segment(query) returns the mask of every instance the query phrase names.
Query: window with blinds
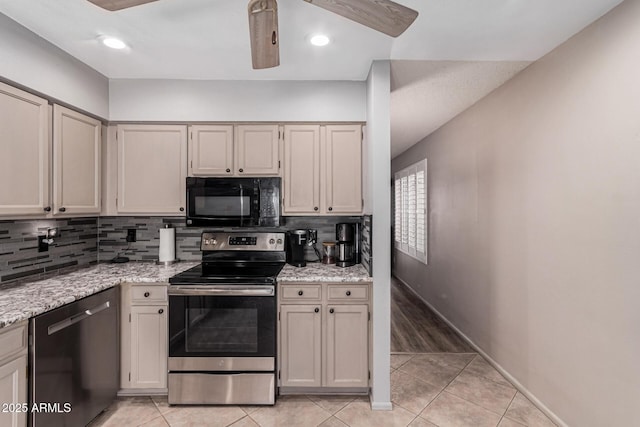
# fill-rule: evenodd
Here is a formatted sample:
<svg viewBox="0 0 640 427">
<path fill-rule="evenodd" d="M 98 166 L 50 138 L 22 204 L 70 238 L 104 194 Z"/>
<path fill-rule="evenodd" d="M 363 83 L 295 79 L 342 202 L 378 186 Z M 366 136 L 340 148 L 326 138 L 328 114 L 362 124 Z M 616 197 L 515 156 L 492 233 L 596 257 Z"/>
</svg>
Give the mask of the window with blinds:
<svg viewBox="0 0 640 427">
<path fill-rule="evenodd" d="M 396 173 L 394 179 L 394 197 L 395 201 L 394 220 L 395 247 L 405 253 L 426 264 L 427 260 L 427 224 L 426 169 L 427 163 L 425 159 Z"/>
</svg>

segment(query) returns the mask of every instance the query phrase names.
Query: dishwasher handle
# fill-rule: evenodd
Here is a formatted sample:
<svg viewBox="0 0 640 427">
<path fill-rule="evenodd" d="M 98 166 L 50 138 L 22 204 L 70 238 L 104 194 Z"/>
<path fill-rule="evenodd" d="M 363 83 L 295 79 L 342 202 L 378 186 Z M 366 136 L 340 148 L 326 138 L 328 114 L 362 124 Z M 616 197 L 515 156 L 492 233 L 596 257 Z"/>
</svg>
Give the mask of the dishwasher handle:
<svg viewBox="0 0 640 427">
<path fill-rule="evenodd" d="M 109 308 L 111 305 L 110 300 L 97 306 L 79 313 L 73 315 L 61 321 L 57 322 L 53 324 L 48 327 L 48 335 L 52 335 L 87 318 Z"/>
</svg>

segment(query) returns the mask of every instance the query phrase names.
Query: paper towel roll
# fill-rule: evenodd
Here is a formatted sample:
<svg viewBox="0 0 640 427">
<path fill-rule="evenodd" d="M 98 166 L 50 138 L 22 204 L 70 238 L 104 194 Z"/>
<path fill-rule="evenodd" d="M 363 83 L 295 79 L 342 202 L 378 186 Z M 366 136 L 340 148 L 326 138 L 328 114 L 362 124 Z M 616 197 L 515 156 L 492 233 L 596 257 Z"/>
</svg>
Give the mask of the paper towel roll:
<svg viewBox="0 0 640 427">
<path fill-rule="evenodd" d="M 175 260 L 175 228 L 164 228 L 159 230 L 160 234 L 159 255 L 159 262 L 166 262 Z"/>
</svg>

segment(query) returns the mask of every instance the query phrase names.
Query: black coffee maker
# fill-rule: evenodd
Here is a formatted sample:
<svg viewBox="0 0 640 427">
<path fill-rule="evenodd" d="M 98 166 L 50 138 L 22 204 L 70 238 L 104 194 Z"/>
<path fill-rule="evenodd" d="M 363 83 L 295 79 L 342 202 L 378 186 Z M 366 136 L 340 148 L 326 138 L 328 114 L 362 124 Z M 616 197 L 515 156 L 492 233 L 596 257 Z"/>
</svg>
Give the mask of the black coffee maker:
<svg viewBox="0 0 640 427">
<path fill-rule="evenodd" d="M 361 238 L 360 223 L 338 223 L 336 226 L 336 235 L 337 247 L 336 266 L 343 267 L 347 267 L 352 266 L 361 262 L 361 255 L 360 246 Z"/>
<path fill-rule="evenodd" d="M 298 267 L 306 267 L 305 250 L 306 246 L 313 246 L 317 240 L 317 230 L 304 229 L 288 230 L 286 236 L 286 262 L 291 265 Z"/>
</svg>

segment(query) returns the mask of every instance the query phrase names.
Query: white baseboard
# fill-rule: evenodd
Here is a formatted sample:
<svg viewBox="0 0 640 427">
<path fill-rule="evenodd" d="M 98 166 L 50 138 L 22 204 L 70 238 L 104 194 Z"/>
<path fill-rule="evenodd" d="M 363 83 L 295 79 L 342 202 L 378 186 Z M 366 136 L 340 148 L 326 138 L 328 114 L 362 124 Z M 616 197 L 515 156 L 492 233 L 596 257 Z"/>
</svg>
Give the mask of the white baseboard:
<svg viewBox="0 0 640 427">
<path fill-rule="evenodd" d="M 568 427 L 568 425 L 545 405 L 506 370 L 493 359 L 481 348 L 477 345 L 451 322 L 420 295 L 408 284 L 403 280 L 396 276 L 394 276 L 397 280 L 401 282 L 419 299 L 425 304 L 442 320 L 460 336 L 492 366 L 502 375 L 521 393 L 526 397 L 539 409 L 546 415 L 556 424 L 560 427 Z"/>
</svg>

